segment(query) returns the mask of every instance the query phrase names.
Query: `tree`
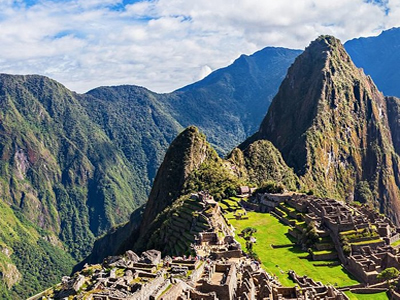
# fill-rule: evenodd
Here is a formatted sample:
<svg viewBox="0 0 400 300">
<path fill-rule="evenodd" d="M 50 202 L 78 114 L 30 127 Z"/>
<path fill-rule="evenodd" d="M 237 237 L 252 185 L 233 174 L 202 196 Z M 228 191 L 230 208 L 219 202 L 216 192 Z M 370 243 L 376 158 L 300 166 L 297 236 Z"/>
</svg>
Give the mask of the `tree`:
<svg viewBox="0 0 400 300">
<path fill-rule="evenodd" d="M 313 221 L 309 223 L 304 234 L 303 235 L 303 243 L 307 246 L 311 246 L 318 242 L 319 238 L 319 235 L 317 231 L 316 225 L 314 221 Z"/>
<path fill-rule="evenodd" d="M 285 189 L 285 187 L 281 182 L 277 183 L 273 181 L 266 181 L 261 184 L 261 188 L 260 186 L 256 191 L 256 193 L 266 193 L 264 192 L 271 193 L 283 193 Z"/>
<path fill-rule="evenodd" d="M 244 228 L 241 232 L 241 236 L 242 234 L 243 238 L 247 240 L 248 239 L 255 233 L 257 232 L 257 229 L 253 227 L 248 227 Z"/>
<path fill-rule="evenodd" d="M 377 279 L 387 280 L 387 283 L 389 289 L 390 287 L 389 281 L 392 279 L 396 279 L 400 274 L 400 273 L 396 268 L 392 267 L 391 267 L 384 270 L 380 273 L 377 275 Z"/>
<path fill-rule="evenodd" d="M 357 185 L 355 191 L 355 199 L 360 202 L 363 203 L 372 203 L 373 201 L 373 194 L 370 189 L 369 183 L 366 181 L 360 181 Z"/>
</svg>

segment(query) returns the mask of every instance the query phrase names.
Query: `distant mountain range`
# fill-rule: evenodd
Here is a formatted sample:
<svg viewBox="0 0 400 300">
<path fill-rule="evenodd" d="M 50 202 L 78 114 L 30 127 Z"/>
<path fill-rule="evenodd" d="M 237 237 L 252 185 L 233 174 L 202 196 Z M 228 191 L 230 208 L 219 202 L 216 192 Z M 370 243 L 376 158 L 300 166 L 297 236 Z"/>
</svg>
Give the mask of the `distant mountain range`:
<svg viewBox="0 0 400 300">
<path fill-rule="evenodd" d="M 356 66 L 363 68 L 365 73 L 370 75 L 380 90 L 386 95 L 400 97 L 400 71 L 398 67 L 400 64 L 400 28 L 395 28 L 382 32 L 379 36 L 364 38 L 364 37 L 351 40 L 346 42 L 345 45 L 346 50 L 350 55 Z"/>
<path fill-rule="evenodd" d="M 215 71 L 202 80 L 169 94 L 158 94 L 138 86 L 99 87 L 85 94 L 76 94 L 53 80 L 40 76 L 26 76 L 0 75 L 0 194 L 2 198 L 0 205 L 0 271 L 3 279 L 0 283 L 0 298 L 11 298 L 26 296 L 59 280 L 59 275 L 68 273 L 69 268 L 88 254 L 95 239 L 121 223 L 127 222 L 131 213 L 146 202 L 151 186 L 166 150 L 176 135 L 189 125 L 196 125 L 206 134 L 212 146 L 221 154 L 225 154 L 248 137 L 257 131 L 289 67 L 302 51 L 268 47 L 249 56 L 243 55 L 230 66 Z M 358 67 L 363 67 L 385 92 L 400 96 L 396 81 L 399 71 L 395 66 L 400 29 L 392 29 L 377 37 L 349 41 L 345 46 Z M 296 185 L 298 180 L 287 167 L 285 162 L 299 174 L 306 174 L 309 161 L 294 158 L 284 146 L 278 147 L 284 159 L 271 143 L 260 142 L 245 151 L 250 158 L 245 163 L 263 171 L 256 151 L 268 151 L 271 155 L 267 161 L 280 162 L 275 178 L 289 177 L 287 184 Z M 395 150 L 400 149 L 400 133 L 398 119 L 398 99 L 387 98 L 388 107 L 382 111 L 387 114 Z M 128 226 L 137 228 L 143 211 L 143 206 L 134 213 Z M 291 112 L 296 106 L 293 99 L 282 98 L 280 111 L 284 114 L 286 104 Z M 371 169 L 368 174 L 363 171 L 356 176 L 369 183 L 375 171 Z M 273 124 L 292 126 L 299 130 L 301 124 L 287 122 Z M 250 172 L 253 179 L 262 181 L 258 173 Z M 380 194 L 380 188 L 371 187 L 370 192 Z M 382 143 L 388 140 L 377 130 L 372 133 L 382 136 Z M 390 202 L 381 210 L 390 213 Z M 339 105 L 332 95 L 332 105 Z M 340 162 L 339 158 L 333 157 L 332 163 Z M 359 167 L 364 164 L 351 164 L 355 168 Z M 343 192 L 330 189 L 329 193 Z M 339 187 L 344 190 L 352 184 Z M 372 155 L 359 158 L 371 159 Z M 302 138 L 300 131 L 296 138 Z M 264 123 L 262 132 L 267 130 Z M 371 122 L 370 127 L 377 123 Z"/>
</svg>

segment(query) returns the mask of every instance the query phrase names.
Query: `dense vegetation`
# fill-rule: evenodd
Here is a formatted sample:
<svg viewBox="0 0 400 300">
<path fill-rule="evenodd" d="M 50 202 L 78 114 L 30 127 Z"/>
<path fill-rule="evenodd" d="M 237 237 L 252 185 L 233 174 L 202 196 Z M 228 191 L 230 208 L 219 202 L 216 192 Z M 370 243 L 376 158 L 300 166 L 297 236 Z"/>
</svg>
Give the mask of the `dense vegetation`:
<svg viewBox="0 0 400 300">
<path fill-rule="evenodd" d="M 79 100 L 80 96 L 71 92 L 56 82 L 40 76 L 18 76 L 0 75 L 0 82 L 0 159 L 0 193 L 3 218 L 10 221 L 0 228 L 4 250 L 14 253 L 6 259 L 12 265 L 18 268 L 12 272 L 22 274 L 10 286 L 23 297 L 59 280 L 60 274 L 68 274 L 76 260 L 84 257 L 90 251 L 95 236 L 103 233 L 114 225 L 127 220 L 129 213 L 145 200 L 145 192 L 136 185 L 135 174 L 128 161 L 120 149 L 113 145 L 101 128 L 92 121 Z M 5 263 L 0 266 L 4 281 L 10 269 Z"/>
</svg>

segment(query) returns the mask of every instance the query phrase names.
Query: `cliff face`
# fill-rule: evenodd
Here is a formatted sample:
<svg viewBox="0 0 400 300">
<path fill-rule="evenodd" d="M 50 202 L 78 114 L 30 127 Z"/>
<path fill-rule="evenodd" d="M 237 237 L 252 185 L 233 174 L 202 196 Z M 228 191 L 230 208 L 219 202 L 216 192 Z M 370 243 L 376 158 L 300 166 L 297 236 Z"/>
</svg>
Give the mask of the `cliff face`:
<svg viewBox="0 0 400 300">
<path fill-rule="evenodd" d="M 391 131 L 393 143 L 395 150 L 398 155 L 400 155 L 400 100 L 399 98 L 391 97 L 386 97 L 387 103 L 388 116 L 389 124 Z"/>
<path fill-rule="evenodd" d="M 387 99 L 378 91 L 371 78 L 355 67 L 339 40 L 332 37 L 322 36 L 310 44 L 303 54 L 298 57 L 290 69 L 271 105 L 267 115 L 263 121 L 258 132 L 249 142 L 261 139 L 270 140 L 281 152 L 287 164 L 293 168 L 305 185 L 323 195 L 343 199 L 353 199 L 361 182 L 367 184 L 375 199 L 374 205 L 378 207 L 395 221 L 399 222 L 399 173 L 398 156 L 395 151 L 392 134 L 398 132 L 398 113 L 395 108 L 397 102 L 393 98 Z"/>
</svg>

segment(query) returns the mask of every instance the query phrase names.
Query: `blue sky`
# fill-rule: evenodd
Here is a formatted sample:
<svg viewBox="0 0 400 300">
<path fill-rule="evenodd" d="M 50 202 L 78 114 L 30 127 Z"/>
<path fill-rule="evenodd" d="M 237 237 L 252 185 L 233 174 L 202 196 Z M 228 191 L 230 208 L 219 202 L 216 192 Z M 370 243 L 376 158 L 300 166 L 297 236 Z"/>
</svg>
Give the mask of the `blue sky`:
<svg viewBox="0 0 400 300">
<path fill-rule="evenodd" d="M 0 72 L 15 74 L 40 74 L 56 79 L 71 89 L 80 92 L 102 85 L 132 84 L 141 85 L 158 92 L 168 92 L 200 79 L 213 70 L 228 65 L 242 53 L 250 54 L 266 46 L 280 46 L 292 48 L 303 48 L 320 34 L 332 34 L 344 41 L 355 37 L 377 35 L 383 30 L 400 26 L 400 1 L 352 0 L 278 0 L 160 0 L 144 1 L 120 0 L 0 0 Z"/>
</svg>

